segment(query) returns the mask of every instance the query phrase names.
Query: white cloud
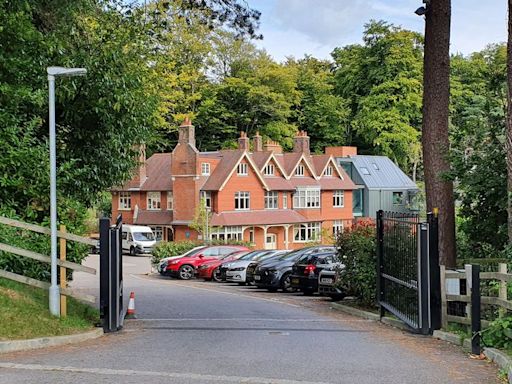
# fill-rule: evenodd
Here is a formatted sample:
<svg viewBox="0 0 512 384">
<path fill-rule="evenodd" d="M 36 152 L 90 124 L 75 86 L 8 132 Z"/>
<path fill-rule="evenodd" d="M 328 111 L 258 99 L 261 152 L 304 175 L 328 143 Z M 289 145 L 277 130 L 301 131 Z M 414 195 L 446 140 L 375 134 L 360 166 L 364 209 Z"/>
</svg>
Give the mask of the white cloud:
<svg viewBox="0 0 512 384">
<path fill-rule="evenodd" d="M 262 11 L 261 30 L 265 39 L 257 44 L 264 48 L 278 60 L 283 60 L 287 56 L 301 57 L 305 54 L 311 54 L 320 58 L 327 58 L 335 47 L 361 42 L 364 25 L 371 19 L 381 19 L 402 27 L 420 32 L 424 31 L 424 19 L 415 15 L 413 10 L 422 5 L 422 0 L 252 0 L 250 5 Z M 507 2 L 502 0 L 452 0 L 452 18 L 451 51 L 467 54 L 483 49 L 487 44 L 506 41 L 507 15 Z"/>
<path fill-rule="evenodd" d="M 347 0 L 343 1 L 321 0 L 278 0 L 274 12 L 274 16 L 281 25 L 282 29 L 298 31 L 320 45 L 333 44 L 339 42 L 340 38 L 345 35 L 350 34 L 367 20 L 367 12 L 372 6 L 370 0 Z"/>
</svg>

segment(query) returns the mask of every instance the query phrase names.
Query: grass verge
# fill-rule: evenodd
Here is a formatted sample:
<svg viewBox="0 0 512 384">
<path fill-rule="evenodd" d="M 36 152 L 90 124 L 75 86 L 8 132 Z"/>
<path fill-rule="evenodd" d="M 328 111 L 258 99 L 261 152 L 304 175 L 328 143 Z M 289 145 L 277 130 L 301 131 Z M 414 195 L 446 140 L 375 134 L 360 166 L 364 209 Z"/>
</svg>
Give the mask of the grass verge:
<svg viewBox="0 0 512 384">
<path fill-rule="evenodd" d="M 48 308 L 48 292 L 44 290 L 5 279 L 0 278 L 0 341 L 26 339 L 41 337 L 66 335 L 88 331 L 92 329 L 99 318 L 99 314 L 97 310 L 68 296 L 67 300 L 68 306 L 67 310 L 68 316 L 64 318 L 56 318 L 51 315 Z"/>
</svg>

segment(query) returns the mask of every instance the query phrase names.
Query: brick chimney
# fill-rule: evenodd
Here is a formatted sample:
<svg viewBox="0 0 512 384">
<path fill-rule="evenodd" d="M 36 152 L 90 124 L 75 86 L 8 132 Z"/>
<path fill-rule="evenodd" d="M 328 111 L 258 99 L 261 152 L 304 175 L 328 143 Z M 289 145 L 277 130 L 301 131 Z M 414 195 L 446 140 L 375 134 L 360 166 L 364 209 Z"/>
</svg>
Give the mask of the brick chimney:
<svg viewBox="0 0 512 384">
<path fill-rule="evenodd" d="M 248 151 L 250 142 L 249 138 L 247 137 L 247 133 L 243 131 L 240 132 L 240 136 L 238 139 L 238 147 L 240 150 L 244 150 Z"/>
<path fill-rule="evenodd" d="M 179 128 L 179 137 L 178 142 L 182 144 L 189 144 L 193 147 L 195 148 L 196 143 L 195 138 L 195 128 L 192 124 L 190 119 L 187 116 Z"/>
<path fill-rule="evenodd" d="M 138 160 L 137 168 L 135 172 L 134 179 L 133 177 L 134 182 L 140 186 L 144 183 L 147 177 L 146 166 L 146 147 L 144 143 L 141 144 L 137 146 L 138 150 L 138 155 L 137 162 Z"/>
<path fill-rule="evenodd" d="M 294 136 L 294 141 L 293 152 L 301 152 L 305 154 L 310 154 L 310 139 L 306 131 L 299 131 L 295 137 Z"/>
<path fill-rule="evenodd" d="M 261 135 L 260 137 L 258 130 L 255 135 L 253 137 L 253 151 L 256 152 L 261 152 L 263 149 L 263 143 Z"/>
<path fill-rule="evenodd" d="M 337 146 L 333 147 L 325 147 L 325 154 L 330 155 L 334 157 L 345 157 L 356 156 L 357 154 L 357 147 L 349 146 Z"/>
<path fill-rule="evenodd" d="M 264 146 L 264 151 L 271 151 L 275 153 L 282 153 L 282 148 L 280 144 L 278 142 L 270 140 L 267 140 L 267 141 Z"/>
</svg>

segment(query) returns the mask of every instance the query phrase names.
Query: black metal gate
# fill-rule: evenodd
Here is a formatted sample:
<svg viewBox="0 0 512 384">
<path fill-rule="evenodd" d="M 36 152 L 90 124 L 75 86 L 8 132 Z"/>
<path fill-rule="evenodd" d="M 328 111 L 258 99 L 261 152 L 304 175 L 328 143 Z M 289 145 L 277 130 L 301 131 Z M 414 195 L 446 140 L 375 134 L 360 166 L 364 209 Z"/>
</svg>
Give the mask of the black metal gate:
<svg viewBox="0 0 512 384">
<path fill-rule="evenodd" d="M 118 215 L 115 225 L 110 226 L 110 219 L 105 218 L 100 220 L 100 316 L 104 332 L 114 332 L 120 330 L 123 326 L 124 315 L 123 304 L 123 282 L 122 259 L 122 239 L 121 235 L 122 229 L 122 216 Z"/>
<path fill-rule="evenodd" d="M 426 334 L 432 333 L 434 329 L 440 329 L 440 307 L 441 303 L 440 286 L 437 223 L 437 216 L 429 214 L 426 222 L 422 222 L 417 214 L 413 214 L 378 211 L 377 218 L 378 292 L 378 301 L 380 306 L 381 318 L 387 310 L 404 322 L 415 332 Z"/>
</svg>

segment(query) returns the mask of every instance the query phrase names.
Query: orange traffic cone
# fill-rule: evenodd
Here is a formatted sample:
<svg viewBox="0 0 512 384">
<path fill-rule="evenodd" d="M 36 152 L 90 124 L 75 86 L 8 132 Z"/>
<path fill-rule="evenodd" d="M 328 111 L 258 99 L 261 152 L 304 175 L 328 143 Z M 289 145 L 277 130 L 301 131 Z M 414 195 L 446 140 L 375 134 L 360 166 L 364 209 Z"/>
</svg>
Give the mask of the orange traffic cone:
<svg viewBox="0 0 512 384">
<path fill-rule="evenodd" d="M 134 292 L 131 292 L 127 311 L 125 317 L 125 319 L 134 319 L 136 318 L 135 311 L 135 297 Z"/>
</svg>

